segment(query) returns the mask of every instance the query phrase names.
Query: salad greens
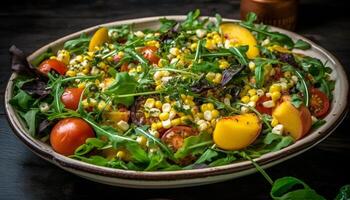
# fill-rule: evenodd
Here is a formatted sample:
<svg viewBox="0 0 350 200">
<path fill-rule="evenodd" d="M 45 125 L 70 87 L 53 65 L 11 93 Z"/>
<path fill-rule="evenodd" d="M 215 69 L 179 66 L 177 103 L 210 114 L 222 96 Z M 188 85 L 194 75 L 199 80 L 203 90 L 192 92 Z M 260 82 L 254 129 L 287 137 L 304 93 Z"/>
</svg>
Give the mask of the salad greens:
<svg viewBox="0 0 350 200">
<path fill-rule="evenodd" d="M 13 46 L 10 50 L 12 57 L 12 68 L 18 75 L 14 82 L 13 96 L 10 102 L 27 125 L 28 131 L 33 137 L 45 140 L 49 140 L 54 150 L 60 153 L 67 149 L 74 150 L 63 154 L 81 161 L 96 165 L 127 170 L 152 171 L 186 170 L 224 165 L 249 159 L 272 185 L 271 195 L 272 199 L 287 199 L 303 197 L 313 199 L 323 199 L 318 194 L 302 181 L 292 177 L 287 177 L 273 181 L 252 159 L 267 153 L 280 150 L 292 144 L 306 134 L 310 128 L 317 128 L 324 123 L 323 117 L 327 114 L 335 83 L 331 78 L 331 68 L 316 58 L 294 53 L 293 49 L 307 50 L 311 48 L 310 44 L 302 40 L 293 41 L 289 36 L 279 32 L 271 31 L 267 25 L 255 24 L 256 15 L 251 13 L 247 16 L 247 20 L 240 23 L 223 23 L 220 15 L 215 15 L 215 20 L 200 17 L 200 10 L 189 12 L 184 22 L 163 18 L 159 20 L 160 28 L 156 30 L 134 30 L 133 24 L 99 29 L 92 37 L 84 33 L 78 38 L 67 41 L 57 53 L 49 50 L 29 63 L 22 52 Z M 64 118 L 81 120 L 94 131 L 95 137 L 86 137 L 77 124 L 68 124 L 69 129 L 84 140 L 73 148 L 55 138 L 57 134 L 52 127 Z M 307 120 L 299 120 L 308 122 L 306 132 L 294 133 L 288 121 L 284 122 L 284 116 L 274 115 L 272 111 L 284 103 L 288 104 L 294 113 L 300 114 L 302 107 L 306 112 Z M 237 34 L 236 30 L 243 30 L 245 34 Z M 250 53 L 252 48 L 256 48 L 255 54 Z"/>
</svg>

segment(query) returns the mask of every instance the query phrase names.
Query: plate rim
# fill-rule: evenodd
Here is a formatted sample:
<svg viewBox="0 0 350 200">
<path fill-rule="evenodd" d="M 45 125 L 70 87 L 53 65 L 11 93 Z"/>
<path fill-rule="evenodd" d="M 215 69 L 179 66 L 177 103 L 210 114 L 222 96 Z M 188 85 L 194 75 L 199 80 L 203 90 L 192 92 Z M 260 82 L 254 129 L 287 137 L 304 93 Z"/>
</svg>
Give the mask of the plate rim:
<svg viewBox="0 0 350 200">
<path fill-rule="evenodd" d="M 111 177 L 116 177 L 126 179 L 149 180 L 174 180 L 200 178 L 210 176 L 220 175 L 247 170 L 254 168 L 250 161 L 243 161 L 222 166 L 188 170 L 166 171 L 138 171 L 118 169 L 98 166 L 69 158 L 54 152 L 51 148 L 37 144 L 38 140 L 26 133 L 25 128 L 21 127 L 20 119 L 8 101 L 12 95 L 12 81 L 17 74 L 12 73 L 6 87 L 4 98 L 6 115 L 9 123 L 16 136 L 30 148 L 36 154 L 62 168 L 69 168 L 94 174 Z M 271 152 L 253 160 L 263 166 L 277 161 L 284 157 L 294 155 L 298 155 L 298 151 L 306 150 L 316 145 L 329 136 L 344 119 L 349 109 L 349 84 L 347 75 L 343 67 L 337 58 L 325 49 L 306 38 L 296 33 L 279 28 L 270 26 L 275 30 L 285 33 L 289 35 L 309 42 L 315 49 L 329 60 L 333 62 L 334 69 L 337 73 L 337 76 L 341 76 L 344 80 L 345 97 L 338 99 L 343 100 L 341 112 L 331 117 L 336 119 L 333 124 L 330 124 L 326 130 L 322 130 L 322 132 L 317 129 L 314 134 L 308 134 L 314 136 L 313 138 L 306 137 L 285 148 L 276 152 Z M 60 38 L 34 51 L 28 58 L 29 60 L 35 57 L 38 52 L 46 51 L 50 47 L 77 36 L 84 32 L 91 32 L 102 26 L 113 26 L 123 24 L 154 22 L 163 17 L 180 21 L 187 17 L 184 15 L 171 15 L 167 16 L 159 16 L 121 20 L 101 24 L 84 29 Z M 232 22 L 237 22 L 241 20 L 223 18 L 223 21 Z M 310 139 L 305 141 L 306 138 Z M 213 19 L 213 17 L 208 18 Z"/>
</svg>

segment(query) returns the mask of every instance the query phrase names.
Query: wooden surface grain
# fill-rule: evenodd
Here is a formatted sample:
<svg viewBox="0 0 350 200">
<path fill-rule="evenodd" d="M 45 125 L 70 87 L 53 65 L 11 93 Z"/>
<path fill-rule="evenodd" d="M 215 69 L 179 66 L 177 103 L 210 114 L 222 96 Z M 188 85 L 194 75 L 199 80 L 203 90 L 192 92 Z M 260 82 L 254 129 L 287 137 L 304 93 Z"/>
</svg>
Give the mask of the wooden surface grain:
<svg viewBox="0 0 350 200">
<path fill-rule="evenodd" d="M 269 191 L 270 187 L 260 174 L 255 174 L 225 182 L 192 188 L 153 190 L 130 189 L 107 186 L 83 179 L 62 170 L 36 156 L 16 138 L 9 126 L 4 112 L 3 99 L 5 86 L 10 75 L 10 67 L 8 49 L 11 44 L 15 44 L 25 51 L 29 53 L 42 46 L 67 34 L 98 24 L 123 19 L 161 15 L 184 14 L 198 7 L 206 15 L 212 15 L 218 12 L 224 17 L 231 18 L 239 18 L 239 1 L 210 1 L 150 0 L 126 0 L 122 1 L 82 0 L 69 1 L 65 0 L 36 0 L 28 2 L 17 0 L 7 0 L 0 8 L 0 155 L 0 199 L 105 199 L 109 198 L 118 199 L 184 199 L 269 199 Z M 287 175 L 299 177 L 328 199 L 332 199 L 342 185 L 350 183 L 350 169 L 346 162 L 349 157 L 350 147 L 349 116 L 329 138 L 305 153 L 271 168 L 266 171 L 275 179 Z M 350 8 L 345 0 L 324 1 L 320 0 L 301 0 L 300 5 L 297 32 L 311 39 L 327 49 L 337 57 L 348 71 L 350 70 L 350 17 L 348 13 Z"/>
</svg>

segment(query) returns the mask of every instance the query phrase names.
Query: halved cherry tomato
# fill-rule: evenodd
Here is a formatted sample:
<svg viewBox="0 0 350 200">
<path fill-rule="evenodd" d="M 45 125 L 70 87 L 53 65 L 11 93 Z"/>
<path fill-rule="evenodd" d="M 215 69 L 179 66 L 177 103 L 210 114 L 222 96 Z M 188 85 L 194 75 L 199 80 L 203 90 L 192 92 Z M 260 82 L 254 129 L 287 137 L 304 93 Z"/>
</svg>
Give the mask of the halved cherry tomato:
<svg viewBox="0 0 350 200">
<path fill-rule="evenodd" d="M 198 133 L 196 130 L 190 127 L 186 126 L 175 126 L 171 128 L 164 133 L 161 139 L 165 144 L 175 152 L 180 148 L 182 147 L 185 138 L 186 138 L 193 135 L 197 135 Z"/>
<path fill-rule="evenodd" d="M 156 53 L 158 49 L 157 47 L 153 46 L 145 46 L 140 49 L 140 51 L 144 57 L 145 58 L 149 61 L 152 63 L 150 64 L 157 64 L 160 58 L 159 57 Z"/>
<path fill-rule="evenodd" d="M 311 91 L 311 97 L 310 110 L 312 114 L 313 115 L 317 117 L 324 117 L 328 112 L 330 105 L 329 99 L 328 98 L 326 94 L 319 90 L 315 88 L 312 88 Z"/>
<path fill-rule="evenodd" d="M 80 146 L 85 143 L 86 139 L 95 137 L 94 131 L 89 124 L 82 119 L 78 118 L 66 118 L 61 120 L 55 125 L 51 131 L 50 136 L 50 142 L 53 149 L 57 152 L 61 154 L 66 156 L 74 154 L 74 151 Z"/>
<path fill-rule="evenodd" d="M 44 74 L 48 74 L 51 70 L 53 70 L 62 75 L 66 75 L 65 74 L 67 71 L 68 70 L 66 65 L 62 62 L 55 59 L 48 59 L 44 61 L 39 65 L 39 71 Z"/>
<path fill-rule="evenodd" d="M 129 64 L 130 63 L 123 63 L 120 68 L 120 71 L 123 72 L 128 72 L 129 70 L 129 66 L 128 68 Z"/>
<path fill-rule="evenodd" d="M 61 100 L 67 109 L 76 110 L 78 107 L 81 95 L 82 95 L 83 89 L 81 88 L 66 88 L 64 92 L 61 97 Z"/>
<path fill-rule="evenodd" d="M 264 95 L 265 96 L 261 96 L 256 103 L 256 110 L 260 112 L 261 113 L 267 114 L 271 115 L 272 113 L 272 108 L 267 108 L 263 106 L 263 104 L 266 100 L 267 101 L 271 100 L 271 98 Z"/>
</svg>

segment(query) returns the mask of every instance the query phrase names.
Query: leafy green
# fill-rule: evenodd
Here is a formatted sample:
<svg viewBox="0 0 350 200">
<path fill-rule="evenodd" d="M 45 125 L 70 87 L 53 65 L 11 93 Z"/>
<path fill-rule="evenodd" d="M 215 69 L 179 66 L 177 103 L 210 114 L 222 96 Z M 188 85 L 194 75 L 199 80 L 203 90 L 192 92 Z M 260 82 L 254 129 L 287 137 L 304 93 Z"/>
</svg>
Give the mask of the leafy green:
<svg viewBox="0 0 350 200">
<path fill-rule="evenodd" d="M 89 43 L 91 39 L 86 33 L 82 33 L 79 38 L 66 41 L 63 48 L 69 51 L 73 54 L 80 54 L 87 51 Z"/>
<path fill-rule="evenodd" d="M 32 109 L 26 112 L 27 113 L 21 114 L 21 115 L 25 121 L 27 125 L 28 129 L 28 132 L 34 137 L 36 137 L 37 121 L 37 115 L 39 111 L 39 109 Z"/>
<path fill-rule="evenodd" d="M 26 111 L 30 108 L 31 108 L 35 100 L 35 99 L 28 94 L 24 91 L 20 89 L 19 89 L 15 96 L 12 97 L 9 102 L 12 106 L 16 107 L 18 110 L 22 111 Z"/>
<path fill-rule="evenodd" d="M 114 82 L 105 90 L 105 93 L 111 95 L 116 103 L 121 103 L 127 106 L 129 106 L 134 102 L 134 98 L 133 96 L 125 97 L 118 97 L 118 95 L 128 94 L 136 92 L 136 89 L 138 85 L 137 81 L 126 72 L 121 72 L 116 74 Z"/>
<path fill-rule="evenodd" d="M 290 200 L 299 199 L 318 200 L 325 200 L 325 198 L 320 195 L 314 190 L 310 188 L 307 184 L 300 180 L 294 177 L 285 177 L 278 179 L 273 183 L 272 188 L 270 194 L 273 200 Z"/>
<path fill-rule="evenodd" d="M 167 18 L 162 18 L 160 19 L 159 20 L 159 21 L 161 25 L 159 29 L 160 32 L 164 33 L 168 31 L 175 26 L 177 22 L 175 20 L 165 19 Z"/>
<path fill-rule="evenodd" d="M 76 149 L 74 154 L 80 156 L 84 155 L 88 153 L 92 150 L 96 148 L 96 149 L 100 149 L 106 145 L 107 144 L 106 142 L 101 140 L 97 138 L 88 138 L 84 144 L 80 146 Z"/>
<path fill-rule="evenodd" d="M 268 150 L 272 152 L 275 151 L 277 151 L 292 144 L 294 141 L 294 139 L 290 136 L 284 136 L 280 135 L 270 132 L 266 135 L 266 136 L 263 141 L 266 146 L 262 149 L 267 150 Z"/>
<path fill-rule="evenodd" d="M 204 61 L 200 63 L 194 63 L 191 69 L 192 72 L 200 73 L 215 72 L 219 72 L 221 71 L 218 65 L 216 64 L 218 63 L 213 63 Z"/>
<path fill-rule="evenodd" d="M 201 164 L 207 162 L 211 162 L 213 159 L 214 158 L 218 156 L 219 155 L 218 152 L 217 152 L 212 149 L 208 148 L 196 161 L 195 164 Z"/>
<path fill-rule="evenodd" d="M 299 95 L 295 94 L 294 94 L 292 95 L 291 96 L 291 102 L 294 106 L 294 107 L 298 108 L 303 104 L 303 100 L 301 99 Z"/>
<path fill-rule="evenodd" d="M 69 157 L 85 162 L 96 165 L 101 166 L 107 166 L 109 162 L 106 158 L 103 157 L 98 155 L 94 155 L 89 157 L 86 157 L 78 155 L 73 155 Z"/>
<path fill-rule="evenodd" d="M 268 65 L 276 64 L 280 61 L 271 59 L 263 58 L 256 58 L 255 60 L 254 58 L 255 68 L 255 76 L 256 84 L 255 84 L 257 88 L 260 88 L 264 86 L 265 82 L 265 67 Z"/>
<path fill-rule="evenodd" d="M 187 137 L 184 141 L 183 145 L 181 147 L 174 155 L 174 156 L 176 159 L 180 159 L 185 157 L 191 154 L 191 155 L 195 155 L 203 153 L 208 146 L 213 144 L 213 142 L 210 134 L 206 132 L 203 132 L 199 134 L 199 135 Z"/>
<path fill-rule="evenodd" d="M 226 157 L 218 159 L 214 161 L 209 164 L 210 167 L 220 166 L 229 164 L 238 159 L 233 155 L 227 155 Z"/>
<path fill-rule="evenodd" d="M 198 9 L 194 10 L 196 11 L 192 11 L 188 13 L 186 19 L 180 25 L 182 30 L 192 30 L 200 27 L 202 24 L 197 20 L 200 15 L 200 10 Z"/>
<path fill-rule="evenodd" d="M 301 39 L 300 39 L 294 44 L 294 48 L 305 50 L 310 49 L 311 47 L 311 45 L 303 40 Z"/>
<path fill-rule="evenodd" d="M 36 67 L 44 60 L 49 58 L 54 55 L 55 54 L 53 54 L 51 49 L 48 49 L 47 51 L 41 54 L 37 57 L 31 61 L 31 64 L 35 67 Z"/>
<path fill-rule="evenodd" d="M 312 129 L 316 129 L 320 127 L 326 123 L 326 121 L 322 119 L 321 119 L 319 120 L 318 120 L 312 124 L 312 128 L 311 126 Z"/>
<path fill-rule="evenodd" d="M 337 196 L 336 196 L 335 200 L 349 200 L 350 198 L 350 185 L 344 185 L 340 190 Z"/>
</svg>

